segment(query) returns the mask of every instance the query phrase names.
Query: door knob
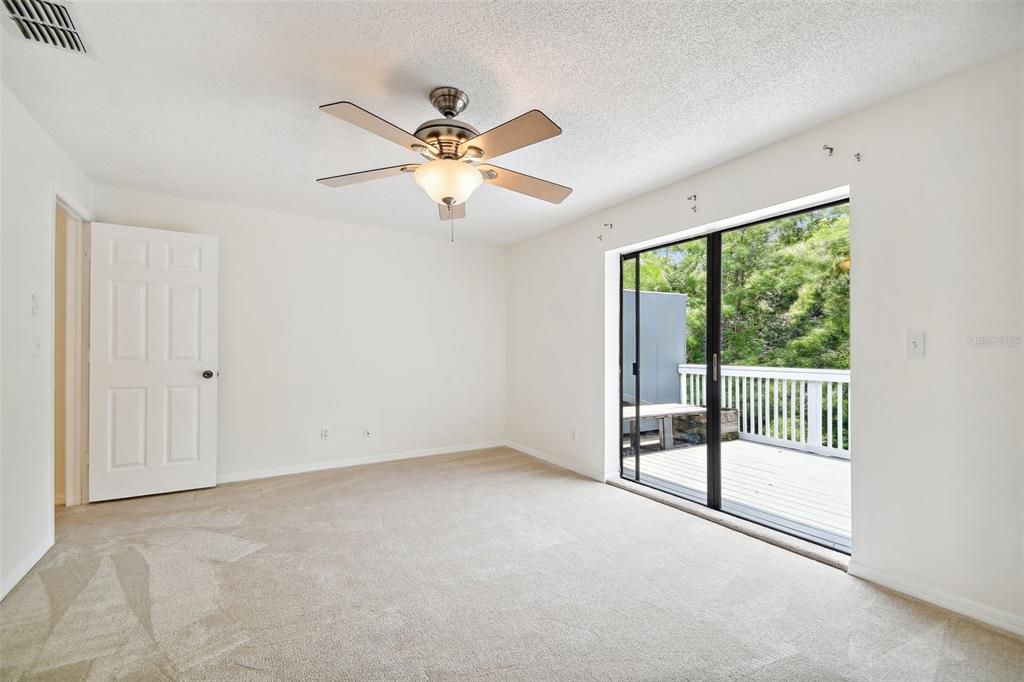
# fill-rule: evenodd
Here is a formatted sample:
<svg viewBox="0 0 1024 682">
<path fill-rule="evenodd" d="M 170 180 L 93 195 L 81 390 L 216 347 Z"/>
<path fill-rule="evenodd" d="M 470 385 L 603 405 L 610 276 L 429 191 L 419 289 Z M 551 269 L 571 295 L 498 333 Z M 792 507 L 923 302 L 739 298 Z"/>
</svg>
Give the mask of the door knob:
<svg viewBox="0 0 1024 682">
<path fill-rule="evenodd" d="M 206 370 L 202 372 L 202 377 L 205 379 L 210 379 L 214 377 L 215 376 L 215 372 L 211 370 Z"/>
</svg>

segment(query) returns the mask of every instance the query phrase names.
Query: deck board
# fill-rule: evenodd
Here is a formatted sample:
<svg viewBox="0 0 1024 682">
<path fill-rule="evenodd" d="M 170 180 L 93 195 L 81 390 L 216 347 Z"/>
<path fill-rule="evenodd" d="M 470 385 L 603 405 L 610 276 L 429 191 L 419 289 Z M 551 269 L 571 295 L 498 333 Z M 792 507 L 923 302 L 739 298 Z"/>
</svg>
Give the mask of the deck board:
<svg viewBox="0 0 1024 682">
<path fill-rule="evenodd" d="M 850 461 L 816 455 L 745 440 L 736 440 L 722 443 L 722 500 L 733 502 L 846 538 L 850 538 Z M 706 445 L 641 453 L 640 464 L 642 474 L 699 491 L 706 490 Z M 624 459 L 626 471 L 632 472 L 633 458 Z"/>
</svg>

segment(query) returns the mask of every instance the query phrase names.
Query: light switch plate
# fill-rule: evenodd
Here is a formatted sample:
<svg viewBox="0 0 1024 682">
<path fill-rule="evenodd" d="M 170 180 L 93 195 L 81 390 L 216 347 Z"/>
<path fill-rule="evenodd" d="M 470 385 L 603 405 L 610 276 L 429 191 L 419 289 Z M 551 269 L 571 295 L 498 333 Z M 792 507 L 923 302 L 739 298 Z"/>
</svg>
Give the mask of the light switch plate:
<svg viewBox="0 0 1024 682">
<path fill-rule="evenodd" d="M 913 359 L 923 359 L 925 356 L 925 331 L 911 330 L 906 333 L 906 357 Z"/>
</svg>

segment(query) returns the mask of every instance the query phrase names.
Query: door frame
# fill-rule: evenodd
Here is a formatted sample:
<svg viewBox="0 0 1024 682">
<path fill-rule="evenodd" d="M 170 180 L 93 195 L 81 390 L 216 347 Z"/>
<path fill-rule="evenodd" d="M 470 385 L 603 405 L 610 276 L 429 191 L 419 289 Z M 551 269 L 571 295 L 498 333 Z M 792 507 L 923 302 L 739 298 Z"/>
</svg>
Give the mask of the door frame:
<svg viewBox="0 0 1024 682">
<path fill-rule="evenodd" d="M 707 241 L 707 300 L 706 353 L 707 465 L 706 502 L 693 501 L 717 511 L 748 520 L 753 520 L 722 508 L 721 469 L 721 379 L 718 372 L 721 353 L 721 301 L 722 234 L 825 208 L 852 203 L 849 187 L 846 186 L 690 230 L 658 240 L 651 240 L 605 253 L 607 258 L 613 258 L 619 273 L 619 295 L 615 303 L 618 308 L 618 353 L 619 390 L 615 398 L 617 413 L 615 424 L 619 477 L 647 487 L 655 487 L 643 482 L 638 456 L 634 465 L 635 479 L 625 478 L 622 474 L 622 417 L 624 342 L 622 330 L 625 323 L 622 301 L 624 263 L 636 258 L 637 276 L 635 312 L 637 377 L 639 372 L 640 325 L 639 284 L 640 256 L 645 252 L 702 239 Z M 774 530 L 839 551 L 845 551 L 794 533 L 782 527 L 763 521 L 753 521 Z M 639 407 L 639 381 L 637 382 L 637 403 Z M 637 407 L 637 423 L 639 432 L 639 411 Z"/>
<path fill-rule="evenodd" d="M 50 378 L 49 423 L 54 424 L 57 395 L 55 383 L 52 379 L 55 375 L 56 321 L 56 268 L 64 268 L 66 275 L 65 300 L 65 380 L 64 384 L 65 408 L 65 483 L 64 506 L 74 506 L 88 502 L 87 447 L 88 439 L 88 287 L 90 264 L 88 249 L 89 239 L 89 224 L 93 218 L 87 207 L 70 192 L 55 183 L 51 183 L 48 208 L 51 212 L 49 243 L 51 296 L 50 305 L 50 351 L 48 361 Z M 56 263 L 58 207 L 75 219 L 75 226 L 66 233 L 66 258 L 64 263 Z M 54 465 L 56 435 L 51 427 L 49 455 L 50 477 L 50 493 L 53 497 Z M 54 508 L 56 499 L 51 499 L 50 509 Z"/>
<path fill-rule="evenodd" d="M 708 271 L 707 340 L 706 376 L 710 382 L 712 375 L 712 348 L 716 349 L 716 364 L 719 342 L 711 346 L 712 313 L 711 296 L 712 278 L 710 268 L 712 241 L 716 238 L 720 253 L 720 233 L 714 232 L 684 238 L 668 243 L 619 254 L 618 260 L 620 297 L 618 302 L 619 310 L 618 362 L 619 388 L 617 399 L 619 407 L 618 419 L 622 420 L 622 409 L 625 404 L 625 343 L 624 326 L 627 322 L 623 302 L 626 293 L 625 270 L 626 261 L 635 261 L 635 276 L 632 291 L 634 295 L 633 319 L 634 331 L 634 367 L 630 368 L 634 379 L 635 410 L 633 423 L 636 427 L 631 433 L 630 446 L 634 456 L 634 479 L 626 478 L 622 464 L 625 449 L 621 435 L 622 426 L 620 421 L 618 443 L 619 477 L 646 486 L 641 479 L 640 456 L 640 362 L 641 314 L 640 279 L 640 256 L 646 252 L 670 246 L 704 240 L 707 245 Z M 679 495 L 686 499 L 716 509 L 720 509 L 720 499 L 712 506 L 712 490 L 721 491 L 717 482 L 721 469 L 717 464 L 712 468 L 712 461 L 720 461 L 720 452 L 712 453 L 718 447 L 711 444 L 712 428 L 720 441 L 720 423 L 712 424 L 710 419 L 707 423 L 708 433 L 708 453 L 706 490 L 703 501 L 689 495 Z M 710 383 L 706 400 L 711 401 Z M 707 409 L 710 415 L 710 403 Z"/>
<path fill-rule="evenodd" d="M 623 328 L 625 322 L 623 301 L 627 291 L 624 272 L 626 260 L 635 261 L 635 272 L 633 285 L 634 305 L 634 367 L 631 372 L 633 379 L 635 401 L 634 420 L 635 428 L 631 430 L 630 444 L 634 459 L 634 482 L 639 482 L 640 400 L 640 378 L 639 367 L 640 327 L 639 252 L 623 255 L 619 258 L 619 284 L 618 367 L 619 387 L 617 404 L 618 436 L 618 475 L 624 478 L 624 450 L 621 430 L 623 417 L 626 375 L 624 366 L 625 360 L 625 342 Z"/>
<path fill-rule="evenodd" d="M 707 506 L 716 510 L 721 510 L 721 461 L 721 387 L 719 370 L 721 353 L 721 307 L 722 303 L 721 264 L 722 230 L 707 234 L 706 331 L 706 348 L 705 387 L 707 450 L 707 488 L 706 492 Z M 743 229 L 739 227 L 730 229 Z"/>
</svg>

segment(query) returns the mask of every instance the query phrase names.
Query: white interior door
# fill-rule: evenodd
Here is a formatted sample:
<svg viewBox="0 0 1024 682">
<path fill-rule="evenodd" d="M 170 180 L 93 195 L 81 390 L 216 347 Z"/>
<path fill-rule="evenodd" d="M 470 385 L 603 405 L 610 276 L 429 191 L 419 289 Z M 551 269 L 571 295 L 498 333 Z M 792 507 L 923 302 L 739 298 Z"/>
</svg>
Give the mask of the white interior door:
<svg viewBox="0 0 1024 682">
<path fill-rule="evenodd" d="M 89 500 L 95 501 L 214 486 L 216 482 L 217 430 L 217 363 L 218 245 L 216 237 L 103 223 L 91 223 L 89 476 Z"/>
</svg>

